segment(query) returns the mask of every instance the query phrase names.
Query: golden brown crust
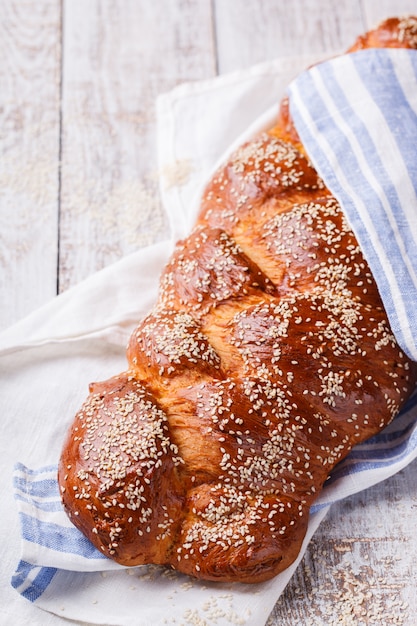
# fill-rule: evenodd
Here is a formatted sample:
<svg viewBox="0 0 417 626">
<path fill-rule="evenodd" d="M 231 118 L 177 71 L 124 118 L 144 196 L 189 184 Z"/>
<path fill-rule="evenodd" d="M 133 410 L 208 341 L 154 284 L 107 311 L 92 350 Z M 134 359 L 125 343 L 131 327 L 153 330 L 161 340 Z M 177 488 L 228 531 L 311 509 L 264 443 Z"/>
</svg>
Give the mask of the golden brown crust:
<svg viewBox="0 0 417 626">
<path fill-rule="evenodd" d="M 351 52 L 368 48 L 404 48 L 417 49 L 417 17 L 413 16 L 405 16 L 403 17 L 395 17 L 387 19 L 375 29 L 368 32 L 364 35 L 359 37 L 355 43 L 348 51 Z"/>
<path fill-rule="evenodd" d="M 209 580 L 257 582 L 270 578 L 289 566 L 297 557 L 307 528 L 309 509 L 335 464 L 348 454 L 352 446 L 374 434 L 390 422 L 416 385 L 416 366 L 400 350 L 392 334 L 373 277 L 336 200 L 330 194 L 300 148 L 284 103 L 277 127 L 241 147 L 215 175 L 203 195 L 199 219 L 190 237 L 179 243 L 161 278 L 158 304 L 133 332 L 127 351 L 128 371 L 103 383 L 94 384 L 66 439 L 59 468 L 59 480 L 64 506 L 76 526 L 106 555 L 125 565 L 164 564 L 190 575 Z M 406 21 L 391 20 L 358 41 L 356 47 L 416 42 L 416 19 Z"/>
</svg>

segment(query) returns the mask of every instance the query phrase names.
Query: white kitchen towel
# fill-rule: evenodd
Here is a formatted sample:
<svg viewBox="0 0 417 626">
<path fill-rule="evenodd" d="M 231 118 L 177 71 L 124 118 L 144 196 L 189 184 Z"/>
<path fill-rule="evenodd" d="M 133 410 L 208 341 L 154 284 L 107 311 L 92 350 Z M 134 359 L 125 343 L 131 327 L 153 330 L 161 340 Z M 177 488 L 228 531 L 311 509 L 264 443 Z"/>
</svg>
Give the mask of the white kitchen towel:
<svg viewBox="0 0 417 626">
<path fill-rule="evenodd" d="M 271 581 L 259 585 L 215 584 L 198 582 L 159 567 L 124 569 L 101 557 L 71 526 L 60 508 L 54 473 L 64 433 L 86 393 L 88 381 L 106 377 L 124 368 L 123 345 L 136 319 L 144 314 L 154 299 L 157 277 L 176 237 L 185 235 L 191 226 L 197 206 L 193 198 L 227 146 L 238 143 L 255 131 L 272 125 L 277 109 L 277 102 L 297 64 L 279 61 L 216 80 L 177 89 L 159 101 L 159 148 L 162 173 L 171 165 L 188 164 L 189 179 L 180 185 L 167 184 L 163 177 L 162 195 L 172 227 L 173 239 L 128 257 L 65 294 L 0 336 L 1 389 L 5 430 L 9 432 L 0 469 L 10 484 L 13 463 L 15 467 L 13 479 L 19 515 L 13 506 L 10 489 L 3 489 L 0 494 L 3 517 L 0 521 L 8 536 L 7 545 L 2 546 L 2 573 L 12 577 L 12 586 L 27 600 L 25 608 L 8 594 L 7 604 L 16 624 L 49 624 L 42 612 L 36 613 L 34 607 L 77 621 L 116 626 L 178 624 L 226 625 L 237 623 L 247 626 L 259 626 L 264 623 L 299 562 Z M 412 398 L 403 412 L 383 433 L 358 447 L 334 472 L 312 513 L 307 536 L 300 557 L 331 503 L 385 479 L 409 463 L 417 454 L 417 398 Z M 111 298 L 113 288 L 117 290 L 118 299 Z M 312 64 L 304 60 L 298 69 Z M 204 130 L 198 131 L 204 118 Z"/>
<path fill-rule="evenodd" d="M 417 51 L 402 49 L 370 49 L 342 56 L 329 62 L 320 64 L 300 76 L 291 86 L 290 95 L 291 112 L 302 141 L 314 164 L 329 188 L 340 202 L 376 280 L 393 331 L 401 347 L 412 359 L 417 360 L 417 91 Z"/>
</svg>

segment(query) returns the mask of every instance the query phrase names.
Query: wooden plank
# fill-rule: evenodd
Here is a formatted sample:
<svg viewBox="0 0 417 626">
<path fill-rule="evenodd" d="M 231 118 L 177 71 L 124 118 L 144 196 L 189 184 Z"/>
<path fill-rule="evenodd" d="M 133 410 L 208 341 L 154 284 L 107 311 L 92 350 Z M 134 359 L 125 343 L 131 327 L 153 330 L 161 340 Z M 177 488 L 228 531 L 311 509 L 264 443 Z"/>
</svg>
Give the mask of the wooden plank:
<svg viewBox="0 0 417 626">
<path fill-rule="evenodd" d="M 39 0 L 22 3 L 18 0 L 0 0 L 0 148 L 2 156 L 0 163 L 0 329 L 5 328 L 54 296 L 56 292 L 57 218 L 59 149 L 60 38 L 60 2 L 48 0 Z"/>
<path fill-rule="evenodd" d="M 260 0 L 256 3 L 239 0 L 228 2 L 217 0 L 215 7 L 215 17 L 219 62 L 219 71 L 224 72 L 246 67 L 252 64 L 282 56 L 296 56 L 330 52 L 342 50 L 349 46 L 363 29 L 363 23 L 359 0 L 342 2 L 335 0 L 294 0 L 290 3 L 271 0 Z"/>
<path fill-rule="evenodd" d="M 366 28 L 373 28 L 381 21 L 389 17 L 411 15 L 417 15 L 417 3 L 413 0 L 396 0 L 394 3 L 393 0 L 380 0 L 377 2 L 370 0 L 365 0 L 363 3 L 363 12 L 366 24 Z"/>
<path fill-rule="evenodd" d="M 417 607 L 415 584 L 417 573 L 414 511 L 417 504 L 417 488 L 415 478 L 417 466 L 415 461 L 402 471 L 384 482 L 345 500 L 334 506 L 314 537 L 303 561 L 275 607 L 268 622 L 268 626 L 289 626 L 297 623 L 307 626 L 342 624 L 360 624 L 375 626 L 396 624 L 400 626 L 414 626 Z"/>
<path fill-rule="evenodd" d="M 60 263 L 60 291 L 64 290 L 95 271 L 142 246 L 167 236 L 167 225 L 157 192 L 156 167 L 155 100 L 157 95 L 179 83 L 215 75 L 211 7 L 210 0 L 172 2 L 168 0 L 159 1 L 157 8 L 147 0 L 114 0 L 104 3 L 99 0 L 72 0 L 65 3 L 64 24 L 62 175 Z"/>
</svg>

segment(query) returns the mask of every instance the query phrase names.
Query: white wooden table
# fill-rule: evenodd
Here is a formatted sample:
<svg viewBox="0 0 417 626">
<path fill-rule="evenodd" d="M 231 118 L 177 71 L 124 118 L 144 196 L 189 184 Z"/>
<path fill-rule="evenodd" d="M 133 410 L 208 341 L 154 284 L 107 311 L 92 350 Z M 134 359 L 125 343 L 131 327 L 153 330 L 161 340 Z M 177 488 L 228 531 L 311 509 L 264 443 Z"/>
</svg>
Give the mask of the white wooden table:
<svg viewBox="0 0 417 626">
<path fill-rule="evenodd" d="M 387 16 L 417 12 L 417 0 L 27 0 L 0 0 L 0 330 L 7 327 L 66 289 L 128 253 L 165 237 L 168 229 L 156 186 L 155 96 L 182 82 L 207 78 L 280 56 L 330 52 L 348 47 L 359 34 Z M 393 478 L 334 507 L 314 538 L 300 567 L 270 616 L 269 625 L 417 624 L 417 541 L 415 533 L 417 510 L 417 466 L 415 462 Z"/>
</svg>

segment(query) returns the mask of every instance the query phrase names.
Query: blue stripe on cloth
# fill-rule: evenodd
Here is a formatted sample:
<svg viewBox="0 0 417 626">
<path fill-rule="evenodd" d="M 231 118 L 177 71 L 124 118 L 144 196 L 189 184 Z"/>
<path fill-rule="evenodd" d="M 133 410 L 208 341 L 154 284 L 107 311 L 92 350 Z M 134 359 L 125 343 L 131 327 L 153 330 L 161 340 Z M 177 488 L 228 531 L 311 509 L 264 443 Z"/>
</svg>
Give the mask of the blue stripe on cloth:
<svg viewBox="0 0 417 626">
<path fill-rule="evenodd" d="M 13 481 L 14 488 L 18 489 L 27 494 L 34 497 L 38 497 L 42 498 L 47 497 L 53 497 L 59 499 L 60 497 L 57 481 L 58 480 L 50 478 L 46 479 L 33 480 L 34 473 L 32 474 L 32 478 L 30 482 L 25 478 L 20 476 L 14 476 Z"/>
<path fill-rule="evenodd" d="M 93 545 L 79 530 L 74 527 L 65 527 L 55 523 L 42 521 L 25 513 L 20 512 L 21 532 L 22 536 L 25 540 L 48 548 L 57 552 L 73 554 L 89 559 L 106 559 L 107 557 L 97 550 Z"/>
<path fill-rule="evenodd" d="M 360 455 L 356 456 L 355 454 L 360 446 L 354 449 L 344 461 L 337 465 L 326 482 L 322 492 L 322 496 L 326 497 L 326 490 L 336 482 L 346 477 L 361 473 L 365 474 L 370 471 L 375 470 L 379 470 L 396 465 L 414 457 L 417 446 L 417 431 L 415 428 L 409 437 L 396 447 L 393 448 L 387 456 L 383 449 L 376 449 L 370 454 L 366 452 L 360 460 Z M 336 502 L 339 498 L 335 498 L 331 500 L 319 501 L 312 505 L 310 512 L 313 514 L 327 507 Z M 395 468 L 392 473 L 396 473 Z M 342 497 L 346 497 L 345 493 Z"/>
<path fill-rule="evenodd" d="M 56 568 L 35 566 L 23 560 L 21 560 L 18 565 L 17 569 L 11 580 L 11 585 L 24 597 L 31 602 L 35 602 L 44 592 L 46 590 L 55 574 L 58 570 Z M 31 577 L 37 569 L 39 571 L 31 581 Z"/>
<path fill-rule="evenodd" d="M 375 444 L 372 449 L 366 448 L 364 449 L 359 445 L 354 448 L 347 458 L 347 463 L 353 463 L 363 462 L 371 464 L 382 464 L 385 466 L 396 463 L 403 458 L 411 454 L 417 448 L 417 437 L 416 428 L 410 428 L 409 431 L 402 436 L 390 441 L 390 446 L 382 446 L 382 442 L 378 442 L 379 445 Z M 336 466 L 335 472 L 338 471 L 338 466 Z"/>
<path fill-rule="evenodd" d="M 363 473 L 366 477 L 366 472 L 372 470 L 393 467 L 393 474 L 398 470 L 394 468 L 406 463 L 408 459 L 412 460 L 416 456 L 417 446 L 417 390 L 409 399 L 401 412 L 388 427 L 373 437 L 355 446 L 346 458 L 336 466 L 324 486 L 322 494 L 324 501 L 317 501 L 311 508 L 312 514 L 329 506 L 338 499 L 326 500 L 326 489 L 339 480 L 351 475 Z"/>
<path fill-rule="evenodd" d="M 58 512 L 63 510 L 58 485 L 56 478 L 58 469 L 56 464 L 51 466 L 46 466 L 36 470 L 32 470 L 20 463 L 15 464 L 13 479 L 14 495 L 16 500 L 23 502 L 40 511 L 51 512 Z"/>
<path fill-rule="evenodd" d="M 409 397 L 401 410 L 400 414 L 396 417 L 393 423 L 395 423 L 401 420 L 401 418 L 405 416 L 409 411 L 413 411 L 417 406 L 417 388 L 416 388 L 411 396 Z"/>
<path fill-rule="evenodd" d="M 388 446 L 392 445 L 410 436 L 412 431 L 417 428 L 417 392 L 415 392 L 407 401 L 400 413 L 395 418 L 386 428 L 372 437 L 355 446 L 350 454 L 355 454 L 357 450 L 366 450 L 370 456 L 374 450 L 383 449 Z"/>
<path fill-rule="evenodd" d="M 387 460 L 374 458 L 361 461 L 355 461 L 351 462 L 351 457 L 349 456 L 346 461 L 337 466 L 326 483 L 327 487 L 344 477 L 362 473 L 373 470 L 380 470 L 388 467 L 392 467 L 394 463 L 399 463 L 407 457 L 409 456 L 409 448 L 407 445 L 399 455 L 395 458 L 391 458 Z M 415 451 L 417 443 L 417 437 L 413 436 L 412 446 Z"/>
<path fill-rule="evenodd" d="M 369 76 L 369 72 L 364 72 L 360 57 L 353 55 L 352 59 L 359 76 L 368 84 L 372 80 L 372 95 L 380 110 L 406 162 L 408 167 L 415 172 L 417 168 L 415 160 L 415 146 L 413 142 L 415 138 L 414 130 L 417 124 L 417 109 L 414 109 L 414 103 L 404 92 L 404 86 L 399 79 L 393 57 L 385 52 L 378 55 L 379 62 L 384 64 L 384 73 L 389 72 L 391 82 L 389 91 L 387 93 L 385 81 L 376 73 Z M 412 76 L 406 77 L 417 83 L 417 66 L 409 68 L 414 72 Z M 414 188 L 414 193 L 417 193 L 416 179 L 412 176 L 411 181 Z M 395 94 L 395 107 L 392 106 L 393 102 L 392 94 Z M 401 61 L 406 57 L 401 53 Z M 403 132 L 398 132 L 399 125 Z"/>
<path fill-rule="evenodd" d="M 314 67 L 300 76 L 290 87 L 290 101 L 291 113 L 302 141 L 313 163 L 329 188 L 339 201 L 368 261 L 382 297 L 393 330 L 399 343 L 412 359 L 417 360 L 417 167 L 415 156 L 417 138 L 417 51 L 400 49 L 390 50 L 379 49 L 362 51 L 340 57 Z"/>
<path fill-rule="evenodd" d="M 380 469 L 397 466 L 405 461 L 413 459 L 416 455 L 417 447 L 417 427 L 415 417 L 410 417 L 410 421 L 409 425 L 392 439 L 389 438 L 389 434 L 384 432 L 363 443 L 356 446 L 345 459 L 335 467 L 326 483 L 325 488 L 344 477 L 355 474 L 364 473 L 371 470 Z M 372 440 L 373 444 L 371 449 L 366 448 Z M 388 439 L 390 446 L 384 445 Z"/>
<path fill-rule="evenodd" d="M 392 221 L 392 212 L 391 207 L 395 207 L 395 219 L 404 225 L 408 219 L 404 211 L 405 207 L 401 202 L 395 182 L 391 178 L 391 168 L 383 161 L 376 145 L 369 132 L 369 127 L 359 115 L 348 99 L 348 95 L 343 91 L 333 65 L 324 65 L 321 72 L 326 87 L 338 109 L 349 122 L 349 126 L 360 146 L 370 172 L 374 185 L 371 185 L 364 172 L 360 170 L 360 163 L 357 163 L 357 169 L 352 168 L 352 164 L 347 161 L 343 169 L 354 178 L 350 181 L 358 186 L 362 184 L 366 186 L 366 195 L 374 194 L 374 198 L 378 205 L 380 220 L 378 226 L 383 234 L 388 228 L 397 226 Z M 410 158 L 410 149 L 414 152 L 413 138 L 406 132 L 398 133 L 398 117 L 400 117 L 402 128 L 417 128 L 417 120 L 414 112 L 404 99 L 400 86 L 389 58 L 378 56 L 379 61 L 384 65 L 384 72 L 389 71 L 392 84 L 389 90 L 377 71 L 369 73 L 369 66 L 363 77 L 363 63 L 358 62 L 358 56 L 352 55 L 351 59 L 359 78 L 363 79 L 365 87 L 377 106 L 381 115 L 387 123 L 394 141 L 400 144 L 399 150 L 405 161 L 404 166 L 414 165 L 414 159 Z M 412 230 L 407 228 L 402 234 L 399 240 L 394 239 L 391 244 L 399 246 L 404 239 L 406 250 L 413 251 L 417 243 Z M 333 130 L 335 139 L 340 132 L 336 123 Z M 349 146 L 345 145 L 348 152 L 344 153 L 347 158 L 351 157 Z M 395 107 L 391 100 L 395 93 Z M 401 250 L 397 248 L 396 253 L 400 254 Z M 413 194 L 415 197 L 415 190 L 413 186 Z M 414 185 L 411 178 L 410 185 Z M 406 121 L 406 117 L 412 118 Z"/>
<path fill-rule="evenodd" d="M 350 176 L 355 177 L 358 184 L 367 185 L 359 162 L 350 148 L 350 142 L 340 131 L 338 125 L 333 121 L 320 92 L 317 91 L 311 74 L 303 74 L 297 81 L 298 94 L 310 94 L 308 105 L 310 114 L 316 125 L 314 134 L 301 116 L 300 109 L 295 108 L 294 97 L 291 100 L 291 110 L 300 136 L 314 164 L 327 185 L 342 205 L 353 229 L 356 234 L 362 229 L 362 218 L 356 209 L 356 204 L 351 199 L 346 190 L 352 181 Z M 377 265 L 381 276 L 378 286 L 389 300 L 387 309 L 393 308 L 394 304 L 390 296 L 389 285 L 376 251 L 370 242 L 367 251 L 367 259 L 375 274 L 375 269 Z M 344 156 L 345 162 L 345 169 L 348 173 L 347 181 L 341 181 L 337 178 L 334 170 L 336 158 L 330 147 L 338 144 L 339 150 Z M 320 147 L 316 144 L 318 134 L 323 134 L 325 138 Z M 294 96 L 295 83 L 292 92 Z M 388 259 L 384 259 L 387 264 Z"/>
<path fill-rule="evenodd" d="M 397 451 L 407 445 L 408 440 L 412 435 L 416 425 L 411 425 L 406 429 L 394 435 L 384 435 L 375 441 L 366 441 L 363 445 L 359 444 L 353 448 L 349 455 L 350 459 L 368 458 L 371 459 L 376 456 L 379 457 L 383 456 L 384 458 L 395 457 L 398 453 Z"/>
<path fill-rule="evenodd" d="M 416 420 L 417 416 L 416 414 L 410 416 L 409 421 L 398 430 L 385 429 L 378 434 L 355 446 L 350 454 L 354 454 L 358 451 L 364 450 L 370 455 L 372 455 L 373 450 L 384 449 L 395 446 L 401 441 L 411 436 L 413 430 L 417 428 Z"/>
</svg>

